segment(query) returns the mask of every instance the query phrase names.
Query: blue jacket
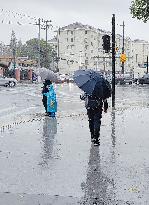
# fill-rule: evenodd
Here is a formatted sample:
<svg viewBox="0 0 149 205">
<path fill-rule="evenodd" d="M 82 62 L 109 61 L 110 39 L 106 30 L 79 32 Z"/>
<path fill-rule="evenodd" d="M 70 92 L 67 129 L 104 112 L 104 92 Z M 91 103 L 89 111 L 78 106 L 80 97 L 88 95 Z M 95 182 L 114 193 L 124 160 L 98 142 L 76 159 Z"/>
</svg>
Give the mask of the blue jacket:
<svg viewBox="0 0 149 205">
<path fill-rule="evenodd" d="M 46 93 L 43 94 L 46 96 L 47 96 L 47 112 L 55 112 L 53 113 L 57 112 L 57 105 L 56 94 L 54 90 L 52 83 L 49 87 L 49 91 Z"/>
</svg>

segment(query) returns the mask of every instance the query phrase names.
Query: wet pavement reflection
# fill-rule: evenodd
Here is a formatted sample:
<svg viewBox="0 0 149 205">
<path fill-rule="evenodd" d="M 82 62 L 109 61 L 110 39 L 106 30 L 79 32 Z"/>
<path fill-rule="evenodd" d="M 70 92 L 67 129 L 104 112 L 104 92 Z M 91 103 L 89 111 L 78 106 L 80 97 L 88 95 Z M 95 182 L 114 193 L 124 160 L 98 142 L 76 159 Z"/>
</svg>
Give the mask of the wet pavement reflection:
<svg viewBox="0 0 149 205">
<path fill-rule="evenodd" d="M 102 167 L 100 163 L 101 160 L 100 155 L 100 150 L 99 148 L 94 146 L 95 145 L 91 145 L 90 154 L 89 158 L 88 167 L 87 178 L 85 186 L 85 196 L 82 202 L 82 204 L 88 204 L 86 205 L 94 204 L 92 205 L 105 204 L 113 204 L 113 194 L 114 196 L 113 190 L 114 186 L 113 179 L 108 178 L 102 169 Z"/>
<path fill-rule="evenodd" d="M 52 159 L 52 155 L 54 143 L 54 139 L 57 132 L 57 120 L 58 119 L 54 118 L 45 117 L 43 124 L 43 140 L 42 138 L 43 143 L 43 147 L 42 156 L 41 155 L 42 162 L 40 163 L 39 164 L 44 167 L 47 166 L 48 166 L 48 162 L 51 157 Z"/>
<path fill-rule="evenodd" d="M 116 133 L 115 128 L 115 108 L 112 108 L 111 115 L 111 128 L 112 130 L 111 132 L 112 144 L 114 148 L 116 144 L 116 138 L 115 131 Z"/>
<path fill-rule="evenodd" d="M 81 92 L 74 84 L 54 85 L 58 96 L 58 111 L 56 120 L 45 116 L 41 100 L 41 85 L 31 85 L 13 88 L 10 93 L 9 88 L 0 89 L 0 104 L 1 108 L 0 113 L 0 163 L 1 167 L 0 172 L 0 204 L 11 205 L 12 200 L 15 201 L 13 205 L 36 204 L 68 205 L 77 204 L 96 205 L 149 205 L 149 161 L 148 154 L 149 142 L 148 138 L 149 128 L 149 86 L 126 86 L 116 87 L 116 105 L 115 109 L 111 109 L 111 101 L 109 98 L 109 109 L 107 114 L 103 113 L 101 128 L 101 145 L 95 148 L 90 141 L 90 135 L 88 127 L 88 122 L 83 102 L 79 98 Z"/>
</svg>

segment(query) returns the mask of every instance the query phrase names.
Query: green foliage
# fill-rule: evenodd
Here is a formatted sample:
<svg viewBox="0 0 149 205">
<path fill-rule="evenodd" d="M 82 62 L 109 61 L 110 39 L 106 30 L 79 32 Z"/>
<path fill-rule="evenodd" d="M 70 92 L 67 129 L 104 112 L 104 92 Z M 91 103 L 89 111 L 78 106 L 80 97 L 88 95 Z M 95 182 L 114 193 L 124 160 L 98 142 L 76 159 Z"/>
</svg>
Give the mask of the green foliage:
<svg viewBox="0 0 149 205">
<path fill-rule="evenodd" d="M 10 48 L 13 56 L 15 57 L 16 55 L 16 48 L 17 40 L 15 34 L 16 33 L 12 30 L 11 38 L 10 43 Z"/>
<path fill-rule="evenodd" d="M 136 0 L 132 1 L 132 3 L 130 9 L 131 13 L 133 16 L 133 18 L 136 18 L 140 20 L 143 20 L 143 22 L 147 22 L 149 19 L 149 0 Z"/>
<path fill-rule="evenodd" d="M 40 52 L 39 50 L 39 40 L 36 38 L 31 39 L 25 42 L 27 43 L 23 44 L 22 43 L 20 39 L 17 43 L 17 41 L 14 30 L 12 31 L 10 43 L 10 47 L 12 55 L 15 57 L 27 57 L 32 60 L 37 60 L 38 62 L 39 55 L 39 51 L 40 53 L 40 61 L 41 67 L 44 67 L 49 68 L 51 63 L 54 58 L 55 60 L 56 53 L 53 53 L 52 48 L 48 43 L 46 45 L 46 41 L 42 39 L 40 40 Z"/>
<path fill-rule="evenodd" d="M 16 49 L 16 45 L 17 41 L 15 34 L 16 33 L 12 30 L 11 38 L 10 43 L 10 48 L 13 49 L 11 50 Z"/>
<path fill-rule="evenodd" d="M 39 45 L 38 45 L 39 43 L 37 38 L 32 39 L 28 40 L 25 44 L 21 44 L 23 43 L 19 41 L 17 44 L 17 56 L 28 56 L 29 59 L 34 59 L 38 61 L 39 53 Z M 40 41 L 40 59 L 41 67 L 48 67 L 46 68 L 50 67 L 50 64 L 52 60 L 52 50 L 51 46 L 47 43 L 47 48 L 46 45 L 46 40 L 45 42 L 42 38 Z M 46 56 L 47 54 L 47 58 Z"/>
</svg>

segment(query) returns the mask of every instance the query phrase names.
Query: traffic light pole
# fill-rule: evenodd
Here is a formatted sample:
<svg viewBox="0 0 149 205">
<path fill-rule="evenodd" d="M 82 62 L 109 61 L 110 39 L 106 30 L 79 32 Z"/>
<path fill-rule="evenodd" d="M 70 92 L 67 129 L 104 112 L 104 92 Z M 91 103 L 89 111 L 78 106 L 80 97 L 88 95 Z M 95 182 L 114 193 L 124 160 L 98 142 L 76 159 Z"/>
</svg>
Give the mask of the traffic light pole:
<svg viewBox="0 0 149 205">
<path fill-rule="evenodd" d="M 115 14 L 113 14 L 112 21 L 112 107 L 115 107 Z"/>
</svg>

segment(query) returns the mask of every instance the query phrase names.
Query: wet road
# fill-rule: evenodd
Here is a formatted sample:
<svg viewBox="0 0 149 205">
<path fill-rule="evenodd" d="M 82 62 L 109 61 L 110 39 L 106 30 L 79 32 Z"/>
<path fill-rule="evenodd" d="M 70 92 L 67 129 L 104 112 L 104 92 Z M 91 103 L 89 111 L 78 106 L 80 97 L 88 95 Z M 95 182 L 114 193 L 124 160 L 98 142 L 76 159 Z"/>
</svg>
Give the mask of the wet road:
<svg viewBox="0 0 149 205">
<path fill-rule="evenodd" d="M 0 204 L 9 205 L 33 205 L 44 204 L 58 205 L 85 204 L 90 205 L 94 204 L 109 205 L 133 205 L 149 205 L 149 163 L 148 152 L 149 142 L 148 138 L 149 110 L 149 86 L 136 86 L 136 85 L 120 87 L 116 87 L 116 110 L 109 109 L 108 113 L 103 114 L 101 133 L 101 147 L 95 147 L 91 144 L 87 118 L 84 103 L 79 100 L 80 90 L 72 84 L 64 84 L 55 86 L 58 95 L 59 109 L 56 119 L 50 119 L 44 116 L 44 110 L 41 101 L 41 85 L 19 85 L 15 88 L 4 88 L 0 87 L 0 164 Z"/>
</svg>

